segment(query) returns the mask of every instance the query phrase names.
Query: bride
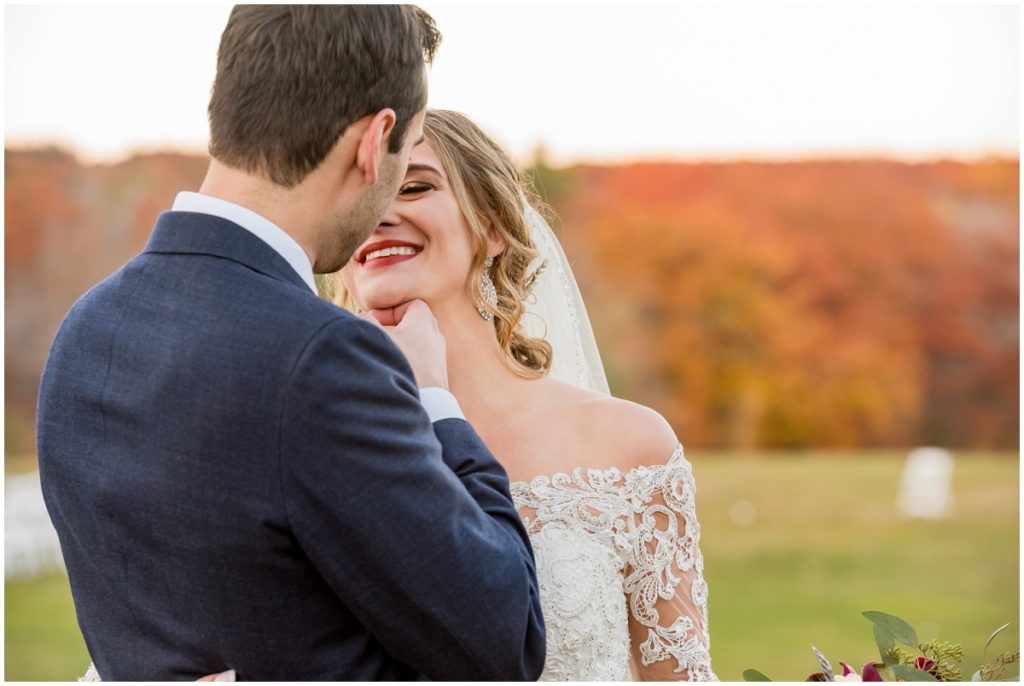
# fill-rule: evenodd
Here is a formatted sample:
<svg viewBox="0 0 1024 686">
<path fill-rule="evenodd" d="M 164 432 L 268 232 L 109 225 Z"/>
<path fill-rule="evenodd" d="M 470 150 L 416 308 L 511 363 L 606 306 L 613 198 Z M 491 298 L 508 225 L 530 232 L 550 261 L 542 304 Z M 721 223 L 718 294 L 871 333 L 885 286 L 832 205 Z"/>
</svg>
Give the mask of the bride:
<svg viewBox="0 0 1024 686">
<path fill-rule="evenodd" d="M 376 229 L 333 280 L 335 301 L 369 319 L 393 325 L 397 305 L 419 298 L 429 305 L 447 342 L 449 385 L 473 427 L 509 473 L 514 501 L 528 529 L 536 557 L 547 636 L 547 661 L 541 680 L 712 680 L 703 565 L 691 467 L 669 424 L 654 410 L 610 396 L 587 315 L 565 256 L 507 154 L 463 114 L 428 109 L 424 125 L 425 140 L 415 148 L 399 192 Z"/>
</svg>

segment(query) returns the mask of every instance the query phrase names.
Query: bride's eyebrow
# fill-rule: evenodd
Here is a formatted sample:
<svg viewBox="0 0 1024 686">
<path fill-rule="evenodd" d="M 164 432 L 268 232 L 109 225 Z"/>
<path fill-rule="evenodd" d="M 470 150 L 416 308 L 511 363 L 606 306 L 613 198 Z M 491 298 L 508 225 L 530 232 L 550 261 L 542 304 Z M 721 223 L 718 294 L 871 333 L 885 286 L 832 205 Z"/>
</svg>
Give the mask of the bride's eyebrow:
<svg viewBox="0 0 1024 686">
<path fill-rule="evenodd" d="M 424 171 L 433 173 L 442 178 L 444 178 L 439 170 L 430 165 L 421 163 L 410 163 L 407 169 L 407 173 L 410 172 Z"/>
</svg>

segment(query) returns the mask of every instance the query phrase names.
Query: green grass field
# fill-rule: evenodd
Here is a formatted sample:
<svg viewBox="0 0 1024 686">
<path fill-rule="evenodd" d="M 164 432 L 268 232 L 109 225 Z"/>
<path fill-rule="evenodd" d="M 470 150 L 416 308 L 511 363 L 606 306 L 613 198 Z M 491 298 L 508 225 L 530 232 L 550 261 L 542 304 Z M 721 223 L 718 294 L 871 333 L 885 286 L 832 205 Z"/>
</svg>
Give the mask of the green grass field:
<svg viewBox="0 0 1024 686">
<path fill-rule="evenodd" d="M 5 583 L 5 678 L 9 681 L 50 681 L 75 680 L 83 674 L 89 662 L 89 656 L 78 628 L 66 575 L 57 575 L 26 582 Z"/>
<path fill-rule="evenodd" d="M 911 521 L 900 519 L 894 508 L 902 467 L 901 453 L 787 456 L 727 459 L 691 454 L 698 485 L 698 504 L 708 585 L 713 665 L 720 679 L 739 680 L 744 669 L 753 666 L 774 679 L 801 679 L 818 670 L 810 645 L 815 644 L 836 666 L 840 659 L 858 667 L 877 656 L 870 624 L 860 612 L 875 609 L 900 616 L 918 628 L 921 641 L 935 638 L 964 643 L 968 678 L 981 660 L 984 643 L 990 632 L 1010 620 L 1015 623 L 993 645 L 1004 650 L 1019 646 L 1019 485 L 1017 456 L 960 455 L 955 467 L 953 516 L 943 521 Z M 729 508 L 739 499 L 751 502 L 758 517 L 750 526 L 737 526 L 729 516 Z"/>
<path fill-rule="evenodd" d="M 778 680 L 801 680 L 818 669 L 809 645 L 814 644 L 837 665 L 841 659 L 858 667 L 877 656 L 870 623 L 859 614 L 868 609 L 899 615 L 917 628 L 921 640 L 937 638 L 965 644 L 965 677 L 981 664 L 983 644 L 991 631 L 1008 621 L 1015 623 L 993 643 L 993 652 L 1019 649 L 1019 455 L 958 454 L 954 477 L 954 500 L 951 518 L 940 521 L 903 520 L 894 511 L 904 453 L 759 454 L 749 457 L 694 451 L 688 454 L 697 479 L 706 578 L 710 588 L 709 607 L 713 666 L 720 679 L 738 681 L 745 668 L 753 667 Z M 22 583 L 7 583 L 5 617 L 6 679 L 11 680 L 71 680 L 82 674 L 89 660 L 76 626 L 65 577 L 55 577 Z M 729 513 L 741 509 L 740 524 Z"/>
</svg>

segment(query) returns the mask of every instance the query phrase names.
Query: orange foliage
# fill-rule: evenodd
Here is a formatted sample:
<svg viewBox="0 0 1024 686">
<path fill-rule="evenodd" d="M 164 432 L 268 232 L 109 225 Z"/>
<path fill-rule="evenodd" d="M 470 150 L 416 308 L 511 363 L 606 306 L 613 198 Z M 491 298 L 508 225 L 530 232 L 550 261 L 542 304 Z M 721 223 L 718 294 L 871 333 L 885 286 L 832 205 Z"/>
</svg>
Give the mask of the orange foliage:
<svg viewBox="0 0 1024 686">
<path fill-rule="evenodd" d="M 924 442 L 976 447 L 1016 446 L 1018 429 L 1018 163 L 910 165 L 886 161 L 837 160 L 793 163 L 645 164 L 609 168 L 581 167 L 566 172 L 569 190 L 555 202 L 611 375 L 615 391 L 660 409 L 689 444 L 731 447 L 905 445 Z"/>
</svg>

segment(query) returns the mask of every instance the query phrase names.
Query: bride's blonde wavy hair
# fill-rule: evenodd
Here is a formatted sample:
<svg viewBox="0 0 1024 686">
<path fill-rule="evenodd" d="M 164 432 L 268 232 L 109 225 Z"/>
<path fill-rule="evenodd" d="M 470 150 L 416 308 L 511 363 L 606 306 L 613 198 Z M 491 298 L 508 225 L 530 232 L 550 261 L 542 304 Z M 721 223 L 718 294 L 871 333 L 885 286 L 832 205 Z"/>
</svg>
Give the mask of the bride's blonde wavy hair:
<svg viewBox="0 0 1024 686">
<path fill-rule="evenodd" d="M 499 343 L 512 370 L 525 378 L 539 378 L 549 373 L 552 362 L 552 348 L 546 340 L 526 336 L 521 326 L 525 303 L 541 269 L 529 273 L 529 265 L 538 253 L 531 239 L 523 203 L 528 202 L 541 214 L 550 214 L 549 210 L 523 180 L 519 171 L 507 153 L 466 116 L 455 111 L 427 109 L 424 122 L 424 135 L 442 163 L 457 203 L 470 228 L 476 247 L 467 282 L 473 301 L 493 314 L 493 322 Z M 497 305 L 493 307 L 485 303 L 481 290 L 481 283 L 487 255 L 488 227 L 505 240 L 506 248 L 496 258 L 489 272 L 497 293 Z M 327 289 L 329 298 L 346 309 L 357 311 L 358 307 L 345 287 L 339 272 L 332 275 Z"/>
</svg>

